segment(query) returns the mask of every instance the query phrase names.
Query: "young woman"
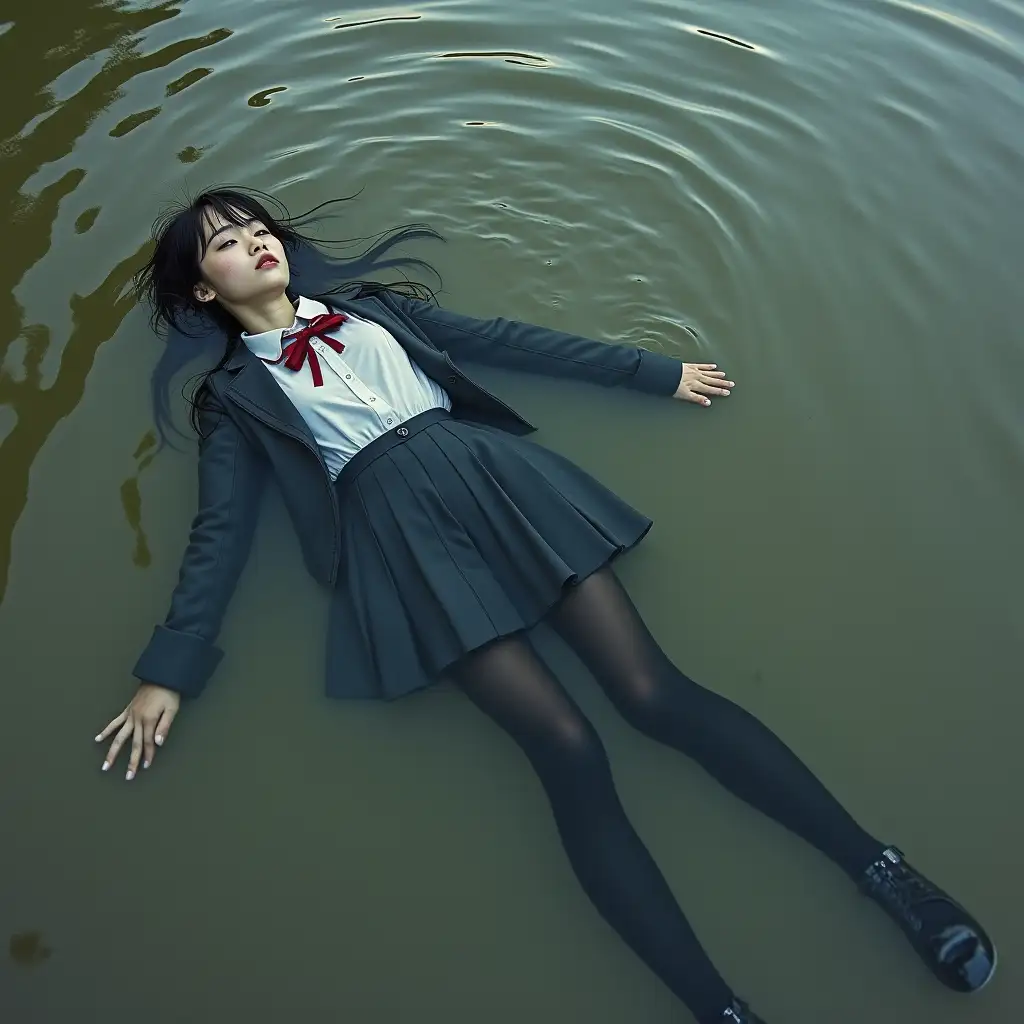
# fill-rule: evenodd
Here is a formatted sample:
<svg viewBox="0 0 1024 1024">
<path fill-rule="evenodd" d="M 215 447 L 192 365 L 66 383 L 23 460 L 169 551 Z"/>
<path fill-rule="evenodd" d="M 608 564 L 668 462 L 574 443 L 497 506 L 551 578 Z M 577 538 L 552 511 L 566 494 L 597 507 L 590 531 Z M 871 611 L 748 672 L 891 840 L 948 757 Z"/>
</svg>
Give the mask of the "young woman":
<svg viewBox="0 0 1024 1024">
<path fill-rule="evenodd" d="M 693 757 L 727 788 L 819 849 L 894 919 L 938 980 L 963 993 L 981 989 L 995 972 L 996 950 L 983 929 L 961 906 L 910 866 L 898 850 L 864 831 L 782 741 L 746 711 L 686 677 L 661 650 L 610 567 L 614 558 L 644 538 L 652 522 L 567 459 L 522 438 L 533 427 L 464 372 L 463 362 L 478 362 L 636 390 L 707 406 L 734 386 L 714 364 L 690 364 L 644 349 L 602 343 L 520 322 L 474 319 L 439 308 L 422 286 L 391 287 L 359 281 L 316 298 L 292 290 L 289 257 L 311 242 L 287 214 L 275 219 L 253 189 L 221 188 L 206 191 L 157 222 L 154 254 L 136 282 L 152 305 L 154 324 L 180 330 L 187 318 L 205 314 L 229 336 L 222 359 L 197 387 L 192 409 L 199 442 L 199 506 L 165 623 L 158 626 L 133 671 L 142 682 L 128 705 L 95 739 L 114 737 L 102 767 L 108 769 L 131 738 L 127 780 L 151 764 L 185 698 L 199 695 L 221 657 L 214 640 L 249 550 L 265 479 L 275 475 L 300 538 L 308 571 L 332 591 L 326 692 L 333 697 L 395 698 L 430 685 L 443 675 L 514 738 L 540 777 L 571 865 L 597 910 L 703 1024 L 760 1021 L 714 968 L 621 807 L 600 738 L 530 644 L 526 631 L 543 618 L 573 647 L 625 718 L 644 733 Z"/>
</svg>

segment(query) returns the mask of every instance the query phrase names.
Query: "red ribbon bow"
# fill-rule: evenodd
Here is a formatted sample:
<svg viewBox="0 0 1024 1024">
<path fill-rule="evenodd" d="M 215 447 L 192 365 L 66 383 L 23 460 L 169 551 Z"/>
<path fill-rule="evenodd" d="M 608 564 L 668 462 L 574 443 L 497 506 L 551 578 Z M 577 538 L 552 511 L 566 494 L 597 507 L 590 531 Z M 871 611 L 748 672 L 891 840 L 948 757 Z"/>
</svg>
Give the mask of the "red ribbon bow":
<svg viewBox="0 0 1024 1024">
<path fill-rule="evenodd" d="M 319 387 L 323 385 L 323 377 L 317 356 L 310 343 L 312 338 L 316 337 L 320 338 L 339 354 L 344 351 L 344 344 L 327 336 L 327 332 L 334 330 L 349 319 L 345 313 L 321 314 L 313 318 L 307 326 L 291 334 L 282 335 L 282 341 L 294 339 L 277 360 L 264 360 L 275 364 L 285 360 L 284 366 L 293 371 L 298 371 L 308 359 L 314 386 Z"/>
</svg>

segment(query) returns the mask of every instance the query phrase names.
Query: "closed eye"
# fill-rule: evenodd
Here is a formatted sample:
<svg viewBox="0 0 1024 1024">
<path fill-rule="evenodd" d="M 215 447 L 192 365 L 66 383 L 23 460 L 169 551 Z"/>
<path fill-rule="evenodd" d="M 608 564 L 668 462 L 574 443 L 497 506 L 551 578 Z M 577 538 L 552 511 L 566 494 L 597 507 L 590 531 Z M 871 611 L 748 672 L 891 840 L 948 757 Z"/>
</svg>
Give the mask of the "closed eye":
<svg viewBox="0 0 1024 1024">
<path fill-rule="evenodd" d="M 235 241 L 234 239 L 228 239 L 222 244 L 217 247 L 218 251 L 222 250 Z M 269 230 L 265 228 L 262 228 L 253 233 L 256 235 L 259 235 L 263 233 L 270 234 Z"/>
</svg>

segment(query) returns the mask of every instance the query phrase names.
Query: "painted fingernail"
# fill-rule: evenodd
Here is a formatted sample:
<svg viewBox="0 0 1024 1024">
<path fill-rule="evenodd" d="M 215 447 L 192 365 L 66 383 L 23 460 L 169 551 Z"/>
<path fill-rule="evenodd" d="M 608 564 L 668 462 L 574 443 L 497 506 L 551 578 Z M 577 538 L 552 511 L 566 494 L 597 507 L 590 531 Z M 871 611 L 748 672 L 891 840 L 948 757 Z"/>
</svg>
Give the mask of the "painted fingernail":
<svg viewBox="0 0 1024 1024">
<path fill-rule="evenodd" d="M 161 735 L 155 735 L 155 741 L 157 745 L 162 745 L 164 741 L 164 737 Z"/>
<path fill-rule="evenodd" d="M 102 765 L 101 771 L 106 771 L 108 770 L 110 766 L 109 762 L 105 761 Z"/>
<path fill-rule="evenodd" d="M 134 772 L 130 770 L 126 773 L 125 777 L 127 781 L 131 781 L 134 777 Z"/>
<path fill-rule="evenodd" d="M 150 762 L 147 760 L 143 762 L 143 767 L 144 769 L 148 769 Z"/>
</svg>

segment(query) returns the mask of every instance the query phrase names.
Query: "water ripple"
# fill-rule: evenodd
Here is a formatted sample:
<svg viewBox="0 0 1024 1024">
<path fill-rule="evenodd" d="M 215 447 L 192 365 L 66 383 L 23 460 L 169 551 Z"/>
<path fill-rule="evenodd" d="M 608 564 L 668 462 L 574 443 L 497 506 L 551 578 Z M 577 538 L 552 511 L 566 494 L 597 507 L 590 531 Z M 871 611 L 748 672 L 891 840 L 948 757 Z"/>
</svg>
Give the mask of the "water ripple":
<svg viewBox="0 0 1024 1024">
<path fill-rule="evenodd" d="M 697 27 L 693 30 L 698 34 L 710 38 L 725 42 L 738 47 L 757 52 L 759 48 L 753 44 L 725 34 L 703 28 Z"/>
<path fill-rule="evenodd" d="M 120 121 L 109 131 L 109 135 L 114 138 L 119 138 L 155 118 L 161 111 L 161 107 L 155 107 L 128 116 Z"/>
<path fill-rule="evenodd" d="M 201 81 L 213 73 L 213 68 L 196 68 L 168 84 L 165 88 L 165 95 L 169 97 L 173 96 L 185 89 Z"/>
<path fill-rule="evenodd" d="M 422 14 L 396 14 L 354 21 L 343 21 L 344 16 L 335 16 L 323 19 L 325 23 L 331 24 L 333 29 L 349 29 L 387 23 L 417 21 L 422 18 Z"/>
<path fill-rule="evenodd" d="M 1024 72 L 1024 57 L 1018 44 L 993 27 L 977 20 L 936 7 L 912 2 L 908 0 L 868 0 L 864 8 L 892 26 L 897 26 L 913 33 L 944 61 L 953 63 L 964 56 L 974 56 L 988 68 L 999 68 L 1008 73 L 1018 84 Z"/>
<path fill-rule="evenodd" d="M 511 51 L 463 51 L 461 52 L 448 52 L 435 55 L 435 59 L 456 59 L 467 58 L 490 59 L 499 58 L 507 62 L 539 67 L 551 66 L 552 62 L 547 58 L 536 55 Z"/>
<path fill-rule="evenodd" d="M 247 105 L 251 107 L 264 107 L 270 104 L 270 97 L 277 93 L 287 91 L 287 86 L 275 86 L 260 91 L 254 94 L 247 99 Z"/>
</svg>

